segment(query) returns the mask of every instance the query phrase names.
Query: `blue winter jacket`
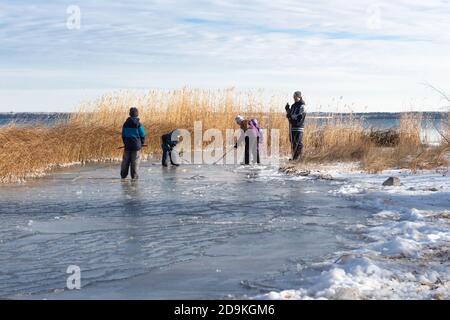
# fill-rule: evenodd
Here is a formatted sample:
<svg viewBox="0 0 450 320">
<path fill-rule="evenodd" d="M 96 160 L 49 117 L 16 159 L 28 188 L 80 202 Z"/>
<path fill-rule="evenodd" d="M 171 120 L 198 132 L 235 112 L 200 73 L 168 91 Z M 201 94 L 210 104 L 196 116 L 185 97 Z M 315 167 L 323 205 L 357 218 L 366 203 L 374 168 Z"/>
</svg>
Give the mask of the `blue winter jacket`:
<svg viewBox="0 0 450 320">
<path fill-rule="evenodd" d="M 145 136 L 146 136 L 144 128 L 139 121 L 139 118 L 135 117 L 129 117 L 123 125 L 122 132 L 122 138 L 126 151 L 139 151 L 142 147 L 145 142 Z"/>
<path fill-rule="evenodd" d="M 178 142 L 172 140 L 172 135 L 174 131 L 173 131 L 169 133 L 162 136 L 161 135 L 162 144 L 161 146 L 164 151 L 170 151 L 176 146 Z"/>
</svg>

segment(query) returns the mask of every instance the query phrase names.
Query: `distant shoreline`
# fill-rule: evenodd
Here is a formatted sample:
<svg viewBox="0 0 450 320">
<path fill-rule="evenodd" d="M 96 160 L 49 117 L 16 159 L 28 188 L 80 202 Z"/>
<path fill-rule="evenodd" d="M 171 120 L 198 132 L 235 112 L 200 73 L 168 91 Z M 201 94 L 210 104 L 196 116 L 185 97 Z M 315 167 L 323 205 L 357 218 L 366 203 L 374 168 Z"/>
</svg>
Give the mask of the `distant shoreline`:
<svg viewBox="0 0 450 320">
<path fill-rule="evenodd" d="M 139 116 L 148 134 L 147 145 L 142 156 L 161 153 L 160 136 L 177 128 L 188 130 L 190 139 L 201 124 L 202 147 L 207 147 L 212 138 L 207 136 L 214 129 L 216 147 L 225 150 L 234 143 L 222 138 L 232 131 L 239 130 L 234 120 L 237 114 L 257 119 L 264 131 L 267 150 L 277 156 L 290 156 L 289 126 L 283 108 L 277 108 L 267 111 L 264 103 L 252 99 L 253 95 L 243 96 L 224 90 L 212 93 L 208 91 L 181 89 L 173 92 L 157 91 L 144 95 L 133 95 L 128 93 L 107 95 L 89 104 L 76 113 L 14 113 L 0 114 L 0 136 L 4 136 L 0 161 L 0 183 L 25 179 L 30 175 L 44 173 L 57 166 L 73 163 L 101 162 L 120 158 L 122 154 L 121 128 L 128 115 L 127 106 L 136 105 L 140 110 Z M 351 113 L 307 112 L 304 131 L 304 153 L 302 158 L 304 163 L 318 163 L 330 161 L 359 162 L 362 169 L 372 172 L 378 172 L 388 168 L 436 168 L 449 163 L 446 155 L 448 151 L 447 138 L 450 132 L 448 126 L 449 112 Z M 194 146 L 192 142 L 185 147 L 192 151 Z"/>
<path fill-rule="evenodd" d="M 343 115 L 351 114 L 356 115 L 384 115 L 382 114 L 389 115 L 414 114 L 438 114 L 449 115 L 450 111 L 404 111 L 400 112 L 310 112 L 307 114 L 316 115 L 325 115 L 329 114 L 338 115 L 342 114 Z M 7 115 L 33 114 L 40 115 L 51 115 L 62 114 L 66 115 L 71 114 L 75 114 L 79 113 L 75 111 L 71 112 L 47 112 L 43 111 L 31 112 L 16 112 L 10 111 L 12 112 L 0 112 L 0 116 Z M 280 113 L 284 113 L 283 109 Z M 127 108 L 123 109 L 126 110 Z"/>
</svg>

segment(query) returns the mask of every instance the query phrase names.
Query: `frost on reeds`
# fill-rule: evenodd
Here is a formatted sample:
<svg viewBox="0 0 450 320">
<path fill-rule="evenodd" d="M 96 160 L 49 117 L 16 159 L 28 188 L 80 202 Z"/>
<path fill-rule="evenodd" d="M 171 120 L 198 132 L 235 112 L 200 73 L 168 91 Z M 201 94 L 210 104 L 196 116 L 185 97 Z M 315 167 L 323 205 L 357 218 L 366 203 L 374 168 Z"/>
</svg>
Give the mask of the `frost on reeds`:
<svg viewBox="0 0 450 320">
<path fill-rule="evenodd" d="M 200 90 L 185 88 L 176 90 L 151 90 L 145 93 L 126 91 L 105 95 L 94 101 L 85 103 L 67 119 L 52 127 L 36 126 L 22 127 L 11 125 L 0 128 L 0 182 L 19 181 L 28 177 L 38 176 L 53 168 L 67 164 L 117 160 L 121 158 L 121 128 L 131 106 L 139 108 L 141 121 L 144 125 L 148 134 L 147 146 L 143 151 L 146 155 L 153 154 L 159 156 L 161 135 L 177 128 L 183 128 L 192 131 L 195 121 L 202 121 L 203 131 L 212 128 L 221 130 L 224 136 L 227 129 L 238 129 L 233 120 L 237 114 L 256 118 L 269 135 L 265 138 L 270 141 L 270 129 L 278 129 L 280 134 L 280 152 L 286 156 L 290 154 L 288 124 L 284 111 L 284 104 L 280 103 L 280 99 L 264 96 L 258 91 L 239 92 L 232 89 L 220 90 Z M 360 161 L 362 168 L 374 172 L 392 167 L 409 167 L 413 168 L 434 167 L 446 164 L 444 145 L 431 148 L 423 145 L 420 140 L 420 121 L 415 114 L 402 116 L 399 132 L 399 143 L 393 147 L 378 146 L 364 129 L 360 121 L 351 116 L 331 115 L 325 120 L 307 118 L 304 140 L 304 153 L 303 162 L 352 161 Z"/>
</svg>

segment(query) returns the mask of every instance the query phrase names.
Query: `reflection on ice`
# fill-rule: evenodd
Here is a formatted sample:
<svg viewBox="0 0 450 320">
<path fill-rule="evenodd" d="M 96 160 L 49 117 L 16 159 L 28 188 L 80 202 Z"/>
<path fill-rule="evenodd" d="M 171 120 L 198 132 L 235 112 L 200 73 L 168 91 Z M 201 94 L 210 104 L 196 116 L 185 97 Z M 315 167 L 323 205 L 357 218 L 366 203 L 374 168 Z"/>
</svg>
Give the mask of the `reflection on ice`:
<svg viewBox="0 0 450 320">
<path fill-rule="evenodd" d="M 356 283 L 373 274 L 383 280 L 390 259 L 382 262 L 372 259 L 380 252 L 392 259 L 400 254 L 406 257 L 424 257 L 429 244 L 443 240 L 446 235 L 439 225 L 431 228 L 427 219 L 445 219 L 432 213 L 449 203 L 429 197 L 416 212 L 406 208 L 399 211 L 397 203 L 405 203 L 401 196 L 380 188 L 377 180 L 370 182 L 360 176 L 348 176 L 348 180 L 324 181 L 301 177 L 289 177 L 270 167 L 198 166 L 163 169 L 144 162 L 140 180 L 134 181 L 117 179 L 118 167 L 112 164 L 72 168 L 26 184 L 0 187 L 0 265 L 0 298 L 203 298 L 252 297 L 271 292 L 269 298 L 370 296 L 368 292 L 382 282 L 373 280 L 372 284 L 342 292 L 336 288 L 344 282 Z M 69 292 L 65 287 L 67 275 L 65 271 L 70 264 L 80 266 L 82 274 L 82 290 Z M 405 197 L 412 192 L 406 179 Z"/>
<path fill-rule="evenodd" d="M 118 180 L 116 165 L 74 168 L 19 186 L 1 187 L 1 213 L 2 217 L 0 261 L 2 265 L 0 297 L 113 297 L 114 290 L 127 286 L 123 297 L 194 297 L 205 298 L 252 294 L 240 282 L 281 275 L 288 265 L 296 265 L 292 259 L 297 257 L 307 261 L 313 261 L 347 245 L 345 238 L 352 238 L 347 234 L 337 242 L 336 235 L 342 233 L 345 227 L 357 221 L 364 222 L 369 213 L 353 208 L 350 202 L 342 198 L 330 203 L 326 200 L 330 185 L 305 181 L 304 185 L 278 173 L 276 169 L 263 167 L 187 166 L 168 170 L 144 163 L 140 181 Z M 77 292 L 64 291 L 66 271 L 68 265 L 78 265 L 82 270 L 82 290 Z M 162 278 L 166 279 L 166 286 L 159 289 L 155 282 Z M 178 281 L 178 277 L 190 275 L 193 281 Z M 138 276 L 143 280 L 132 287 L 131 282 Z M 155 289 L 143 288 L 145 283 L 155 285 Z M 215 270 L 221 270 L 219 278 Z M 191 273 L 194 269 L 200 276 Z M 198 280 L 193 287 L 194 278 Z"/>
</svg>

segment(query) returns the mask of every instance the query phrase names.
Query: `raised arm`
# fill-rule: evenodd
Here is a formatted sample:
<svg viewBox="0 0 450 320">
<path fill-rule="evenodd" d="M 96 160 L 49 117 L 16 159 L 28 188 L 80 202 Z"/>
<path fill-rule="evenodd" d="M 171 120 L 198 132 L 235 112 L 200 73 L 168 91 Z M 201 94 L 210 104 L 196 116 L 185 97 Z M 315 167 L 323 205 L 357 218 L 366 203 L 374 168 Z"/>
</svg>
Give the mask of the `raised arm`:
<svg viewBox="0 0 450 320">
<path fill-rule="evenodd" d="M 289 120 L 290 118 L 291 112 L 291 108 L 288 102 L 285 107 L 286 112 L 286 116 Z"/>
</svg>

